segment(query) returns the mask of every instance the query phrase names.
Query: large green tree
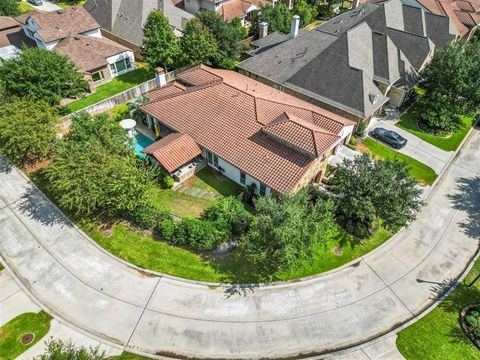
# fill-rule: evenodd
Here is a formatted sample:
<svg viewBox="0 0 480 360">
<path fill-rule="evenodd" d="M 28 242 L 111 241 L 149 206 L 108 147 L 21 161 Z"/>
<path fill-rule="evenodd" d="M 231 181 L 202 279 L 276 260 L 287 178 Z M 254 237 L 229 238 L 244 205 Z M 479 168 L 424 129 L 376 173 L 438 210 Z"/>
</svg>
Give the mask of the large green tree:
<svg viewBox="0 0 480 360">
<path fill-rule="evenodd" d="M 37 48 L 26 48 L 21 51 L 17 57 L 6 61 L 0 67 L 0 81 L 7 96 L 30 97 L 45 101 L 52 105 L 57 104 L 64 98 L 77 96 L 88 90 L 88 84 L 84 79 L 83 74 L 78 71 L 70 59 L 53 51 Z"/>
<path fill-rule="evenodd" d="M 182 64 L 188 64 L 195 65 L 202 64 L 212 65 L 215 61 L 215 59 L 218 54 L 218 48 L 216 39 L 210 31 L 198 19 L 194 18 L 184 26 L 184 34 L 180 41 L 180 46 L 182 53 Z"/>
<path fill-rule="evenodd" d="M 20 13 L 17 0 L 1 0 L 0 3 L 0 16 L 17 17 Z"/>
<path fill-rule="evenodd" d="M 420 84 L 421 88 L 425 90 L 425 94 L 420 101 L 423 119 L 431 127 L 437 129 L 444 129 L 453 127 L 458 120 L 458 115 L 467 114 L 478 111 L 480 104 L 480 53 L 480 42 L 471 42 L 457 41 L 446 47 L 437 49 L 431 62 L 427 67 L 422 75 L 423 80 Z"/>
<path fill-rule="evenodd" d="M 125 132 L 121 136 L 117 130 L 119 124 L 105 116 L 90 118 L 82 114 L 81 116 L 73 116 L 71 134 L 56 147 L 54 160 L 46 170 L 46 177 L 49 182 L 49 189 L 62 208 L 82 216 L 97 216 L 118 217 L 130 215 L 137 207 L 146 203 L 146 193 L 153 181 L 151 173 L 142 165 L 129 146 Z"/>
<path fill-rule="evenodd" d="M 318 11 L 316 6 L 310 5 L 307 1 L 303 0 L 298 0 L 294 2 L 294 7 L 291 12 L 295 15 L 299 15 L 300 17 L 300 26 L 304 26 L 312 22 L 318 14 Z"/>
<path fill-rule="evenodd" d="M 153 10 L 149 15 L 145 23 L 143 31 L 144 35 L 142 50 L 142 55 L 151 68 L 162 67 L 167 71 L 178 66 L 178 58 L 180 54 L 180 49 L 175 35 L 169 24 L 168 19 L 164 16 L 162 12 Z"/>
<path fill-rule="evenodd" d="M 311 255 L 313 246 L 317 242 L 323 242 L 329 239 L 335 228 L 335 224 L 332 216 L 333 208 L 333 201 L 326 199 L 319 199 L 313 200 L 305 189 L 296 194 L 288 194 L 277 198 L 273 197 L 261 197 L 255 201 L 256 215 L 250 224 L 249 229 L 240 241 L 240 245 L 249 260 L 266 273 L 293 268 Z"/>
<path fill-rule="evenodd" d="M 274 6 L 268 4 L 261 6 L 260 9 L 254 17 L 252 24 L 253 30 L 255 34 L 258 32 L 258 27 L 260 22 L 268 22 L 269 33 L 277 31 L 285 33 L 289 33 L 292 19 L 292 15 L 287 6 L 283 3 L 278 3 Z"/>
<path fill-rule="evenodd" d="M 8 102 L 0 103 L 0 152 L 6 156 L 13 164 L 22 165 L 32 163 L 38 160 L 46 158 L 50 155 L 56 136 L 56 127 L 57 119 L 54 108 L 50 107 L 46 102 L 27 98 L 22 99 L 16 98 Z"/>
<path fill-rule="evenodd" d="M 214 11 L 201 10 L 195 15 L 198 19 L 205 27 L 209 29 L 210 33 L 215 37 L 217 44 L 219 50 L 214 62 L 213 65 L 226 68 L 233 68 L 240 57 L 239 47 L 243 37 L 243 31 L 234 23 L 224 21 L 221 17 L 217 15 Z"/>
<path fill-rule="evenodd" d="M 417 187 L 415 181 L 408 174 L 408 170 L 405 164 L 396 161 L 374 160 L 364 153 L 353 160 L 345 160 L 337 169 L 331 183 L 340 195 L 338 200 L 337 215 L 340 222 L 350 233 L 360 237 L 366 237 L 370 234 L 375 221 L 381 221 L 386 228 L 395 230 L 404 225 L 415 216 L 415 211 L 419 209 L 421 203 L 419 199 L 420 191 Z"/>
<path fill-rule="evenodd" d="M 103 360 L 107 358 L 105 352 L 100 350 L 98 346 L 94 348 L 76 347 L 71 340 L 65 343 L 63 340 L 57 340 L 51 339 L 46 342 L 46 348 L 43 354 L 38 356 L 33 359 L 36 360 Z"/>
</svg>

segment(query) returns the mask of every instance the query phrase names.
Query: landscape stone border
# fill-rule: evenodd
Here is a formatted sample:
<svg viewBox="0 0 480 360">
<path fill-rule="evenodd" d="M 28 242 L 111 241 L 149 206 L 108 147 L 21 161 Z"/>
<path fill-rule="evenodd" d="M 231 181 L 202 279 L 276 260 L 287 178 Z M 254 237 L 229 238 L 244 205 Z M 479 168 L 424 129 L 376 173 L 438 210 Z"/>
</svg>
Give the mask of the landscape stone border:
<svg viewBox="0 0 480 360">
<path fill-rule="evenodd" d="M 472 341 L 479 351 L 480 349 L 480 339 L 476 339 L 472 333 L 472 332 L 469 327 L 466 323 L 465 318 L 467 313 L 471 310 L 475 309 L 479 311 L 480 311 L 480 304 L 473 304 L 467 306 L 461 310 L 460 315 L 460 319 L 462 328 L 467 337 Z"/>
</svg>

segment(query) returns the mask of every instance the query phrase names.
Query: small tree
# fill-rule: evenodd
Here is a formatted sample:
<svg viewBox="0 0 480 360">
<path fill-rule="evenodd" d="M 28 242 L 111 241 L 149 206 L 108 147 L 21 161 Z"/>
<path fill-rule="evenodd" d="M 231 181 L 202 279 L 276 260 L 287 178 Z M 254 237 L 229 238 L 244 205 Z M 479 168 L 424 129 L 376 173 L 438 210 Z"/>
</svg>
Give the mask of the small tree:
<svg viewBox="0 0 480 360">
<path fill-rule="evenodd" d="M 419 199 L 420 191 L 417 187 L 415 182 L 409 175 L 405 165 L 398 162 L 378 160 L 371 159 L 368 155 L 364 154 L 352 160 L 345 160 L 337 169 L 331 183 L 336 188 L 340 195 L 337 208 L 337 215 L 340 221 L 347 231 L 359 237 L 367 237 L 371 232 L 372 225 L 375 220 L 381 220 L 387 229 L 397 229 L 413 218 L 421 203 Z"/>
<path fill-rule="evenodd" d="M 180 53 L 180 49 L 175 35 L 169 24 L 168 19 L 159 11 L 152 11 L 149 15 L 145 23 L 143 31 L 144 35 L 142 51 L 142 55 L 151 68 L 162 66 L 166 71 L 177 66 L 178 64 L 178 57 Z"/>
<path fill-rule="evenodd" d="M 0 68 L 0 81 L 3 86 L 5 92 L 7 96 L 30 97 L 45 101 L 53 105 L 57 104 L 64 98 L 77 96 L 88 90 L 88 86 L 87 82 L 69 58 L 52 51 L 38 48 L 25 48 L 13 59 L 5 61 Z"/>
<path fill-rule="evenodd" d="M 446 47 L 436 50 L 432 61 L 427 67 L 423 74 L 423 80 L 420 85 L 426 92 L 421 100 L 422 118 L 431 127 L 437 129 L 444 129 L 453 127 L 458 120 L 458 115 L 471 113 L 477 111 L 480 106 L 480 74 L 478 70 L 480 66 L 480 43 L 457 41 Z"/>
<path fill-rule="evenodd" d="M 299 15 L 300 17 L 300 23 L 302 27 L 312 22 L 318 14 L 318 10 L 315 6 L 311 5 L 304 0 L 296 0 L 292 12 L 295 15 Z"/>
<path fill-rule="evenodd" d="M 46 348 L 45 352 L 41 355 L 33 359 L 36 360 L 103 360 L 107 358 L 107 357 L 104 351 L 100 351 L 99 346 L 94 348 L 76 347 L 75 346 L 70 339 L 67 343 L 61 340 L 55 340 L 52 338 L 46 342 Z"/>
<path fill-rule="evenodd" d="M 0 16 L 15 17 L 19 15 L 20 15 L 20 13 L 17 0 L 4 0 L 0 1 Z"/>
<path fill-rule="evenodd" d="M 0 103 L 0 152 L 4 154 L 10 161 L 18 165 L 22 165 L 40 160 L 46 158 L 50 155 L 56 136 L 56 127 L 57 119 L 54 108 L 50 107 L 46 102 L 26 98 L 24 99 L 14 99 L 10 102 Z"/>
<path fill-rule="evenodd" d="M 311 255 L 313 245 L 318 242 L 323 242 L 330 238 L 335 226 L 332 215 L 333 209 L 333 202 L 327 199 L 312 201 L 305 189 L 297 194 L 280 196 L 280 198 L 262 197 L 256 200 L 255 205 L 257 213 L 250 225 L 249 229 L 240 241 L 240 245 L 249 260 L 267 273 L 293 268 Z"/>
<path fill-rule="evenodd" d="M 202 218 L 206 220 L 216 222 L 214 221 L 223 220 L 228 225 L 230 234 L 237 235 L 241 235 L 245 232 L 252 217 L 246 210 L 243 204 L 239 200 L 232 196 L 228 196 L 217 201 L 202 214 Z"/>
<path fill-rule="evenodd" d="M 194 65 L 203 64 L 211 65 L 218 56 L 218 48 L 216 39 L 208 29 L 198 20 L 198 19 L 194 18 L 184 26 L 184 34 L 180 41 L 180 48 L 182 52 L 182 63 Z"/>
<path fill-rule="evenodd" d="M 259 13 L 254 24 L 251 25 L 254 26 L 254 31 L 258 31 L 258 27 L 259 23 L 264 21 L 268 23 L 270 33 L 277 31 L 285 33 L 289 33 L 292 19 L 292 15 L 287 6 L 283 3 L 278 3 L 274 6 L 268 4 L 260 7 Z"/>
</svg>

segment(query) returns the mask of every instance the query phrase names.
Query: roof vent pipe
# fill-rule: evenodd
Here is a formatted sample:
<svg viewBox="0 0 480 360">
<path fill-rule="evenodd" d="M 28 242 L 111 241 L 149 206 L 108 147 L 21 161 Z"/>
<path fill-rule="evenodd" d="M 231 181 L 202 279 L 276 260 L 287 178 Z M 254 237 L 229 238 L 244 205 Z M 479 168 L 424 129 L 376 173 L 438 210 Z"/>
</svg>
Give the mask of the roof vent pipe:
<svg viewBox="0 0 480 360">
<path fill-rule="evenodd" d="M 295 14 L 292 18 L 291 29 L 290 34 L 290 38 L 294 38 L 298 35 L 300 20 L 300 16 L 296 15 Z"/>
</svg>

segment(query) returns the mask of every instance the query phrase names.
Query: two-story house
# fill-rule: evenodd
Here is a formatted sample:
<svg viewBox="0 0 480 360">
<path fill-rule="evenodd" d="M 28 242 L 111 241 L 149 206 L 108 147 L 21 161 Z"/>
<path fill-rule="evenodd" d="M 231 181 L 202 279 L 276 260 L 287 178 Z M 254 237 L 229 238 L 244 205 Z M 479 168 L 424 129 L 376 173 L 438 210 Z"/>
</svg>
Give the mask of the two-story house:
<svg viewBox="0 0 480 360">
<path fill-rule="evenodd" d="M 214 11 L 226 21 L 230 21 L 235 18 L 239 18 L 244 26 L 250 25 L 249 16 L 251 12 L 259 9 L 261 5 L 267 2 L 267 0 L 184 0 L 184 4 L 185 10 L 192 14 L 196 14 L 200 9 Z"/>
<path fill-rule="evenodd" d="M 75 6 L 52 12 L 29 12 L 20 16 L 16 19 L 20 24 L 26 37 L 34 42 L 37 47 L 60 53 L 67 56 L 74 62 L 78 69 L 84 73 L 92 88 L 102 83 L 109 81 L 115 77 L 135 69 L 135 60 L 133 52 L 128 48 L 113 41 L 102 37 L 100 26 L 90 14 L 82 6 Z"/>
</svg>

